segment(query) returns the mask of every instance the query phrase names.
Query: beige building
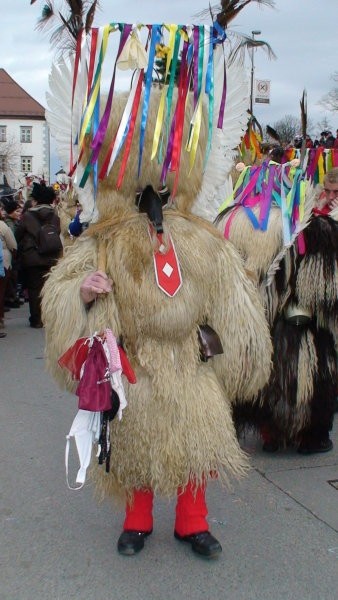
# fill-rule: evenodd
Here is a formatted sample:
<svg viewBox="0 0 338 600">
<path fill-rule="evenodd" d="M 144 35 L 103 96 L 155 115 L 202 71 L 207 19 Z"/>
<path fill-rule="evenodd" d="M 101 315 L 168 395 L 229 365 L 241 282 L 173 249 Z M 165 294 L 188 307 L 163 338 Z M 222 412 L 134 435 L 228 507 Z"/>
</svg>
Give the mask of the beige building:
<svg viewBox="0 0 338 600">
<path fill-rule="evenodd" d="M 5 70 L 0 68 L 0 184 L 5 179 L 12 188 L 25 190 L 27 183 L 27 177 L 44 178 L 49 184 L 50 175 L 49 171 L 50 157 L 49 131 L 45 117 L 45 108 L 35 100 L 11 78 Z"/>
</svg>

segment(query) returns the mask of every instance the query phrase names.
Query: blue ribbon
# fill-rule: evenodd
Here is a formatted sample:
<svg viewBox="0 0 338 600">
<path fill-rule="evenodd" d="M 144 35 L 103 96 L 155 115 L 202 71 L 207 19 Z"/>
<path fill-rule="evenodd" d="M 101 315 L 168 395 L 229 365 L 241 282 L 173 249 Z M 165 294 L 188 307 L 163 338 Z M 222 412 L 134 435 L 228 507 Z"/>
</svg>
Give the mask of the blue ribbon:
<svg viewBox="0 0 338 600">
<path fill-rule="evenodd" d="M 253 212 L 249 207 L 243 206 L 244 209 L 246 213 L 254 228 L 255 229 L 261 229 L 261 227 L 258 220 Z"/>
<path fill-rule="evenodd" d="M 205 164 L 207 163 L 211 148 L 212 137 L 213 127 L 214 103 L 214 54 L 213 49 L 212 38 L 213 26 L 210 26 L 210 38 L 209 49 L 208 62 L 206 74 L 205 87 L 205 92 L 208 96 L 209 100 L 208 123 L 208 136 L 206 154 L 205 160 Z"/>
<path fill-rule="evenodd" d="M 97 131 L 99 126 L 100 114 L 100 91 L 98 94 L 93 113 L 93 137 L 95 137 Z M 98 163 L 97 160 L 93 166 L 93 176 L 94 198 L 94 203 L 95 203 L 97 195 L 98 187 Z"/>
<path fill-rule="evenodd" d="M 223 43 L 226 39 L 227 38 L 225 30 L 218 22 L 219 21 L 214 21 L 213 24 L 213 34 L 212 43 L 215 44 L 219 43 Z"/>
<path fill-rule="evenodd" d="M 161 25 L 157 24 L 152 25 L 150 49 L 149 52 L 148 66 L 145 78 L 145 87 L 142 111 L 139 146 L 138 177 L 140 174 L 141 168 L 145 134 L 147 122 L 150 97 L 152 82 L 153 67 L 156 49 L 156 45 L 161 41 Z"/>
</svg>

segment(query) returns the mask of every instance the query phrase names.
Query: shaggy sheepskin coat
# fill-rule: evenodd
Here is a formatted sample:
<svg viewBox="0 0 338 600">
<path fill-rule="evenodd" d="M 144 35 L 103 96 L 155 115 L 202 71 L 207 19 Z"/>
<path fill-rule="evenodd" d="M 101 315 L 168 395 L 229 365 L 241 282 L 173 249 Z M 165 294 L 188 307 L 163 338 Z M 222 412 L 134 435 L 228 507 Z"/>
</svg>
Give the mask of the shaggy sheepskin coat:
<svg viewBox="0 0 338 600">
<path fill-rule="evenodd" d="M 43 317 L 46 328 L 48 366 L 60 383 L 74 389 L 66 373 L 57 366 L 57 359 L 77 338 L 110 327 L 116 336 L 121 336 L 137 378 L 135 386 L 125 383 L 128 402 L 121 421 L 114 420 L 111 425 L 112 465 L 110 474 L 102 474 L 100 484 L 109 494 L 116 486 L 129 491 L 135 488 L 148 487 L 167 495 L 174 494 L 179 486 L 185 486 L 190 479 L 200 482 L 212 471 L 224 479 L 229 474 L 242 475 L 247 466 L 247 459 L 238 444 L 231 416 L 230 401 L 237 397 L 252 398 L 265 383 L 269 375 L 271 346 L 263 309 L 253 284 L 247 279 L 240 259 L 234 249 L 197 220 L 190 221 L 173 211 L 164 214 L 175 245 L 184 284 L 174 298 L 167 297 L 156 285 L 147 219 L 143 214 L 126 221 L 111 235 L 104 236 L 107 256 L 107 272 L 113 283 L 113 291 L 104 298 L 99 298 L 87 312 L 80 297 L 80 285 L 85 276 L 97 267 L 97 241 L 92 237 L 83 234 L 53 270 L 44 288 Z M 208 363 L 200 362 L 198 326 L 206 322 L 219 334 L 225 354 L 212 358 Z"/>
<path fill-rule="evenodd" d="M 138 141 L 134 140 L 123 185 L 116 191 L 116 180 L 120 164 L 118 159 L 109 177 L 101 182 L 97 202 L 99 221 L 77 239 L 51 273 L 44 287 L 42 307 L 46 334 L 47 365 L 60 384 L 74 391 L 74 385 L 67 373 L 58 367 L 57 360 L 76 339 L 109 328 L 121 339 L 137 378 L 137 384 L 131 385 L 123 378 L 128 404 L 121 421 L 114 419 L 111 423 L 111 468 L 108 474 L 96 464 L 93 469 L 99 491 L 108 496 L 118 493 L 130 494 L 134 489 L 149 488 L 162 495 L 171 496 L 190 482 L 201 484 L 213 473 L 225 482 L 230 475 L 241 476 L 247 471 L 248 461 L 238 443 L 231 415 L 231 403 L 236 397 L 253 398 L 267 381 L 270 373 L 272 347 L 263 308 L 257 290 L 247 276 L 237 251 L 225 241 L 213 225 L 191 214 L 191 207 L 201 188 L 204 154 L 198 151 L 193 174 L 189 176 L 189 157 L 182 148 L 180 177 L 174 207 L 163 210 L 164 240 L 170 232 L 179 262 L 183 284 L 174 297 L 168 297 L 157 287 L 153 260 L 154 244 L 150 237 L 148 216 L 140 213 L 135 205 L 136 191 L 150 184 L 156 191 L 160 186 L 161 166 L 150 158 L 157 111 L 150 108 L 141 173 L 138 177 Z M 107 274 L 112 281 L 112 292 L 100 298 L 87 310 L 80 297 L 80 285 L 86 276 L 97 269 L 99 248 L 105 249 Z M 201 361 L 197 327 L 206 323 L 220 335 L 224 353 L 205 362 Z M 124 105 L 119 108 L 117 99 L 113 116 L 117 124 Z M 207 142 L 207 111 L 200 136 Z M 169 173 L 167 186 L 172 190 L 174 174 Z"/>
<path fill-rule="evenodd" d="M 235 409 L 235 420 L 240 428 L 246 423 L 266 428 L 281 445 L 296 444 L 309 437 L 313 440 L 322 439 L 332 427 L 335 397 L 337 393 L 337 366 L 334 339 L 337 330 L 338 224 L 329 217 L 312 217 L 302 233 L 305 246 L 305 254 L 299 253 L 297 241 L 286 250 L 268 288 L 264 281 L 268 268 L 282 249 L 282 231 L 281 212 L 278 207 L 272 207 L 267 231 L 263 232 L 254 229 L 242 208 L 226 211 L 218 221 L 218 227 L 223 233 L 227 222 L 232 219 L 228 237 L 239 251 L 245 262 L 245 266 L 253 272 L 260 290 L 270 324 L 273 344 L 273 367 L 269 383 L 259 396 L 260 402 L 253 411 L 251 403 Z M 311 318 L 307 323 L 296 324 L 288 319 L 288 310 L 290 306 L 305 309 Z"/>
</svg>

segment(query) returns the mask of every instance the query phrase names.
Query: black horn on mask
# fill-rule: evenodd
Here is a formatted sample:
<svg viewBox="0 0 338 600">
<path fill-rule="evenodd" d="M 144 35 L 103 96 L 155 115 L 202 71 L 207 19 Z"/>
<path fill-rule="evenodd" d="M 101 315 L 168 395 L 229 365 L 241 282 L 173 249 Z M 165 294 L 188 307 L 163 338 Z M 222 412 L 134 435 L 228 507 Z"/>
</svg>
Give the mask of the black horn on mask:
<svg viewBox="0 0 338 600">
<path fill-rule="evenodd" d="M 154 227 L 157 233 L 163 233 L 163 213 L 162 209 L 163 205 L 163 199 L 160 193 L 154 191 L 153 187 L 151 185 L 147 185 L 136 197 L 136 204 L 138 207 L 139 211 L 147 214 L 150 221 Z"/>
</svg>

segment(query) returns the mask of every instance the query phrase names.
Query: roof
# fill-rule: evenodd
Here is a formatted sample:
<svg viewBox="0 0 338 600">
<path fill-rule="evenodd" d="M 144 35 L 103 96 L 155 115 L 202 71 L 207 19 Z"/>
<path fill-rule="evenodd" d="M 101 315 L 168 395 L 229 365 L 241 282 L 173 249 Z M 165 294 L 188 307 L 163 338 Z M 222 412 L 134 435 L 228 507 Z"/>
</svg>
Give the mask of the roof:
<svg viewBox="0 0 338 600">
<path fill-rule="evenodd" d="M 11 78 L 3 68 L 0 68 L 0 118 L 20 118 L 20 117 L 36 119 L 45 119 L 45 108 L 33 98 Z"/>
</svg>

